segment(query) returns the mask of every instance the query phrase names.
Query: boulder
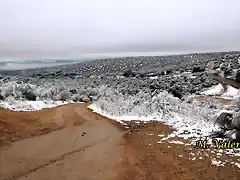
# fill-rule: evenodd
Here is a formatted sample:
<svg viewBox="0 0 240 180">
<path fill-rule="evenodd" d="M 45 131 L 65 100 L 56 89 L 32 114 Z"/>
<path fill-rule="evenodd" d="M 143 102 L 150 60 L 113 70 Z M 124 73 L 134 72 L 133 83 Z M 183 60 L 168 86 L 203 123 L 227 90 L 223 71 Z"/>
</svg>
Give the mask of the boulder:
<svg viewBox="0 0 240 180">
<path fill-rule="evenodd" d="M 216 119 L 215 123 L 219 125 L 221 129 L 225 130 L 232 129 L 232 124 L 233 116 L 232 114 L 227 112 L 224 112 L 220 114 Z"/>
</svg>

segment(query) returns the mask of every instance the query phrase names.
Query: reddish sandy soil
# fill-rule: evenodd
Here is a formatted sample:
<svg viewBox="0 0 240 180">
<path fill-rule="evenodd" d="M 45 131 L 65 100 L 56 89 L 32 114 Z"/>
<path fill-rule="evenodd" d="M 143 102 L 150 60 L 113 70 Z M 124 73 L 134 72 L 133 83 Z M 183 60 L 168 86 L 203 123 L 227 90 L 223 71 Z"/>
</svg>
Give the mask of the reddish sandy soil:
<svg viewBox="0 0 240 180">
<path fill-rule="evenodd" d="M 232 103 L 232 99 L 226 99 L 218 97 L 211 96 L 213 97 L 209 96 L 200 95 L 196 97 L 193 98 L 193 100 L 192 98 L 190 102 L 195 99 L 196 99 L 200 101 L 204 101 L 208 100 L 214 103 L 219 103 L 223 104 L 228 105 Z"/>
<path fill-rule="evenodd" d="M 231 165 L 227 165 L 223 167 L 218 167 L 211 164 L 211 159 L 215 156 L 208 151 L 197 149 L 193 146 L 186 146 L 183 144 L 172 144 L 167 141 L 163 141 L 163 143 L 158 143 L 163 137 L 157 136 L 160 134 L 167 136 L 172 130 L 167 126 L 153 122 L 145 123 L 130 123 L 124 126 L 92 112 L 87 108 L 87 104 L 71 104 L 49 109 L 45 109 L 38 112 L 14 112 L 0 109 L 0 179 L 9 180 L 22 179 L 31 180 L 54 179 L 63 180 L 63 179 L 72 180 L 173 180 L 177 179 L 182 180 L 195 180 L 232 179 L 236 180 L 239 179 L 240 171 L 236 166 Z M 235 157 L 224 156 L 220 158 L 226 158 L 230 161 L 236 161 Z M 200 154 L 192 157 L 191 153 Z M 180 140 L 186 143 L 188 141 Z M 196 160 L 192 160 L 195 156 Z"/>
</svg>

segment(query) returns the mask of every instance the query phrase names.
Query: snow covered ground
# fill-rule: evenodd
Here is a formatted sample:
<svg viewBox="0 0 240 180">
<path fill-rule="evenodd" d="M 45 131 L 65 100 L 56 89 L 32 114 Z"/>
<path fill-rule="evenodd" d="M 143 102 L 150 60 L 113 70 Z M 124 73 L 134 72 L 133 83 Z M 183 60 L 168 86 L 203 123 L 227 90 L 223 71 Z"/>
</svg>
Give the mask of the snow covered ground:
<svg viewBox="0 0 240 180">
<path fill-rule="evenodd" d="M 0 101 L 0 107 L 11 110 L 16 111 L 38 111 L 45 108 L 52 108 L 57 106 L 66 104 L 70 103 L 74 103 L 73 102 L 55 101 L 19 101 L 15 100 L 13 101 Z"/>
<path fill-rule="evenodd" d="M 153 97 L 147 95 L 143 93 L 139 95 L 129 97 L 122 96 L 112 91 L 108 91 L 97 101 L 87 107 L 92 110 L 92 111 L 114 120 L 115 120 L 124 124 L 127 121 L 149 121 L 154 120 L 169 125 L 176 130 L 166 138 L 161 135 L 158 136 L 163 138 L 158 142 L 169 141 L 169 143 L 180 144 L 184 145 L 184 143 L 180 141 L 171 141 L 171 138 L 178 137 L 185 139 L 197 139 L 206 138 L 214 132 L 218 130 L 211 119 L 212 117 L 224 109 L 216 109 L 218 110 L 209 109 L 207 105 L 201 106 L 198 104 L 190 104 L 183 102 L 177 98 L 166 92 L 161 93 Z M 72 101 L 55 101 L 51 100 L 41 101 L 30 101 L 16 100 L 12 100 L 4 101 L 0 101 L 0 107 L 17 111 L 38 111 L 44 108 L 50 108 L 70 103 L 75 103 Z M 204 95 L 210 95 L 214 96 L 234 99 L 239 97 L 239 91 L 232 87 L 228 87 L 227 91 L 223 92 L 221 85 L 217 85 L 202 93 Z M 219 166 L 223 166 L 227 163 L 217 159 L 213 159 L 213 165 Z M 234 149 L 228 152 L 230 156 L 240 156 L 239 150 Z M 193 156 L 192 160 L 203 157 Z M 218 154 L 219 150 L 214 153 Z"/>
<path fill-rule="evenodd" d="M 239 89 L 237 89 L 231 86 L 228 86 L 227 90 L 224 93 L 224 90 L 221 84 L 219 84 L 211 88 L 209 88 L 209 90 L 203 92 L 200 94 L 205 95 L 218 96 L 224 98 L 229 98 L 234 99 L 240 96 L 240 92 Z"/>
</svg>

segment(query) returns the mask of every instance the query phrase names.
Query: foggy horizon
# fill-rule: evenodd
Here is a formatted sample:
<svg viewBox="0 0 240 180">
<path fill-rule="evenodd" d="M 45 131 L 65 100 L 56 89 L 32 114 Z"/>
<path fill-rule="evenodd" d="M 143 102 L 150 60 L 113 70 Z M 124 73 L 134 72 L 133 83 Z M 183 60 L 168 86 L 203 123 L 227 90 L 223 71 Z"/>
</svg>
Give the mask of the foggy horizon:
<svg viewBox="0 0 240 180">
<path fill-rule="evenodd" d="M 174 0 L 164 0 L 160 1 L 154 0 L 135 0 L 131 1 L 123 0 L 104 0 L 100 1 L 94 0 L 82 1 L 72 0 L 66 1 L 48 0 L 36 1 L 25 0 L 19 1 L 14 1 L 1 0 L 0 5 L 0 61 L 13 60 L 45 59 L 58 58 L 95 58 L 103 56 L 106 54 L 119 54 L 126 55 L 130 53 L 143 53 L 147 54 L 153 52 L 161 54 L 205 52 L 218 51 L 236 51 L 240 49 L 240 13 L 237 11 L 240 4 L 239 0 L 213 0 L 209 1 L 205 0 L 184 0 L 180 1 Z"/>
</svg>

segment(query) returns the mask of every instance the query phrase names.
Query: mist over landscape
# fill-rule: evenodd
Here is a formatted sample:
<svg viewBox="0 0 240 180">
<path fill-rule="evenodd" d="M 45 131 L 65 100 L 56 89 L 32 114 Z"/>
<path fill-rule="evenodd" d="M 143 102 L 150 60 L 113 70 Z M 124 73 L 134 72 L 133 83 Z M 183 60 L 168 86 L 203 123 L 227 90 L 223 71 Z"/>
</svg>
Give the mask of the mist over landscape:
<svg viewBox="0 0 240 180">
<path fill-rule="evenodd" d="M 0 61 L 38 60 L 41 59 L 72 59 L 88 57 L 89 59 L 107 56 L 111 54 L 124 56 L 139 53 L 151 54 L 150 52 L 161 54 L 185 53 L 217 51 L 227 51 L 238 50 L 240 47 L 240 21 L 239 8 L 240 4 L 238 0 L 224 1 L 226 0 L 194 0 L 196 1 L 187 0 L 179 1 L 175 0 L 151 1 L 140 0 L 126 1 L 108 0 L 98 1 L 94 0 L 82 1 L 73 0 L 60 2 L 56 0 L 48 1 L 47 0 L 39 1 L 24 0 L 20 1 L 13 1 L 1 0 L 0 5 Z M 4 67 L 6 68 L 10 67 L 11 63 Z"/>
</svg>

